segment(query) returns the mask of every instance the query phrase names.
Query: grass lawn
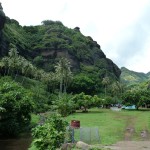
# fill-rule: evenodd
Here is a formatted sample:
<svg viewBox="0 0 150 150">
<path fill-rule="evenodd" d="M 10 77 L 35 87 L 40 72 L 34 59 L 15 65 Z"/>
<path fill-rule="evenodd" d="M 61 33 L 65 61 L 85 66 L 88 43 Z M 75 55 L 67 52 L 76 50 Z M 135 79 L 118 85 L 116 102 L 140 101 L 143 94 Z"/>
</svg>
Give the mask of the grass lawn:
<svg viewBox="0 0 150 150">
<path fill-rule="evenodd" d="M 141 136 L 140 135 L 141 131 L 145 130 L 150 131 L 150 111 L 138 111 L 134 110 L 134 111 L 127 110 L 117 111 L 113 111 L 109 109 L 100 109 L 94 108 L 96 109 L 90 109 L 88 113 L 84 113 L 80 112 L 75 113 L 65 118 L 68 122 L 71 122 L 71 120 L 80 120 L 81 127 L 98 127 L 100 136 L 100 140 L 102 145 L 109 145 L 125 139 L 125 134 L 126 128 L 131 127 L 135 128 L 134 129 L 132 140 L 141 140 Z M 78 135 L 79 130 L 77 128 L 75 131 L 76 137 L 75 137 L 78 141 L 79 135 Z"/>
</svg>

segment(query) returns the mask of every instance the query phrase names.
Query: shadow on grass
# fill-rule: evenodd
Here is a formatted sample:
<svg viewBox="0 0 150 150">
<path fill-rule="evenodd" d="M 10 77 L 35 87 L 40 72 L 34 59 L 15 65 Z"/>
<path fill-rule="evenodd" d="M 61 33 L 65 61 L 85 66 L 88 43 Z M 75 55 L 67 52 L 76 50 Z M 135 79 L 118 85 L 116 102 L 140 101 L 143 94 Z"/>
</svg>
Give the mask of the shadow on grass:
<svg viewBox="0 0 150 150">
<path fill-rule="evenodd" d="M 111 110 L 107 109 L 109 110 L 103 109 L 91 110 L 92 109 L 85 111 L 80 110 L 76 110 L 76 113 L 80 113 L 84 114 L 91 113 L 89 114 L 94 113 L 106 113 L 108 111 L 109 112 Z"/>
<path fill-rule="evenodd" d="M 139 109 L 137 110 L 139 111 L 150 111 L 150 108 L 141 108 Z"/>
<path fill-rule="evenodd" d="M 150 111 L 149 107 L 148 109 L 146 108 L 140 108 L 138 109 L 122 109 L 122 111 Z"/>
</svg>

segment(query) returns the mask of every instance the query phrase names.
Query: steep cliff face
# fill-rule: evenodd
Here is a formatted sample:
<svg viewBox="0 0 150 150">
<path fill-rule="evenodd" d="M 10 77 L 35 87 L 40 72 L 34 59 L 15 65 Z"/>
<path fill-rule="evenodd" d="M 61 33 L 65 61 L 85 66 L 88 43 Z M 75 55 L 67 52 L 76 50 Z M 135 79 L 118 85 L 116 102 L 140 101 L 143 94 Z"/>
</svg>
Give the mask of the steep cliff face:
<svg viewBox="0 0 150 150">
<path fill-rule="evenodd" d="M 0 4 L 0 30 L 2 30 L 4 26 L 6 17 L 5 16 L 5 15 L 3 11 L 3 9 L 1 3 Z"/>
<path fill-rule="evenodd" d="M 3 43 L 4 39 L 2 31 L 4 27 L 4 25 L 6 21 L 6 17 L 3 11 L 3 9 L 1 3 L 0 4 L 0 56 L 2 53 L 3 47 L 5 47 L 5 43 L 4 41 Z"/>
</svg>

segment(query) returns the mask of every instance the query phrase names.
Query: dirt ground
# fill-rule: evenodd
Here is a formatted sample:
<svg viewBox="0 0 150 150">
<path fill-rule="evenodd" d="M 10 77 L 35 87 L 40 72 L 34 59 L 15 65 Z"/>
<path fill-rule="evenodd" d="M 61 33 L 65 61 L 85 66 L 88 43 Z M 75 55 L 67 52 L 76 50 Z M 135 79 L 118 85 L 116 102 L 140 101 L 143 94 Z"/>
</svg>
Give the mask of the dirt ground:
<svg viewBox="0 0 150 150">
<path fill-rule="evenodd" d="M 150 150 L 150 133 L 145 129 L 142 130 L 144 131 L 141 131 L 139 135 L 138 135 L 141 140 L 139 141 L 134 141 L 133 138 L 134 133 L 136 132 L 134 126 L 134 119 L 136 118 L 129 117 L 128 119 L 128 123 L 125 130 L 124 135 L 124 141 L 117 142 L 117 143 L 110 146 L 106 146 L 106 148 L 110 148 L 112 150 Z"/>
<path fill-rule="evenodd" d="M 122 141 L 120 142 L 119 142 L 111 146 L 106 146 L 106 148 L 110 148 L 112 150 L 150 150 L 150 141 Z"/>
</svg>

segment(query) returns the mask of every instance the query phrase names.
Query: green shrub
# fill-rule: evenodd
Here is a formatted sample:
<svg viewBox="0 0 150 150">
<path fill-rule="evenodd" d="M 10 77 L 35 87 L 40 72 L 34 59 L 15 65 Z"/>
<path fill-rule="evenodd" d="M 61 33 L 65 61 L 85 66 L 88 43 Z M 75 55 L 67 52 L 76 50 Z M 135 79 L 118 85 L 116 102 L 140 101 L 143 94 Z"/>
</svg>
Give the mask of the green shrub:
<svg viewBox="0 0 150 150">
<path fill-rule="evenodd" d="M 63 116 L 67 116 L 75 111 L 76 107 L 76 106 L 73 100 L 73 96 L 70 94 L 71 95 L 67 94 L 61 94 L 61 96 L 56 99 L 58 100 L 53 101 L 53 104 L 55 105 L 53 105 L 58 112 L 59 113 Z"/>
<path fill-rule="evenodd" d="M 34 139 L 32 143 L 32 147 L 36 147 L 37 149 L 38 150 L 56 150 L 56 148 L 59 148 L 64 141 L 65 137 L 66 128 L 67 124 L 67 122 L 62 119 L 60 115 L 56 114 L 51 114 L 53 115 L 49 117 L 43 125 L 39 126 L 38 126 L 32 130 L 33 139 Z"/>
<path fill-rule="evenodd" d="M 34 105 L 32 98 L 32 94 L 28 91 L 18 84 L 12 81 L 10 82 L 0 82 L 1 83 L 0 88 L 0 107 L 4 108 L 6 110 L 1 112 L 0 113 L 1 118 L 0 123 L 0 133 L 5 136 L 15 136 L 19 134 L 23 129 L 29 125 L 31 117 L 30 114 L 32 112 Z"/>
</svg>

